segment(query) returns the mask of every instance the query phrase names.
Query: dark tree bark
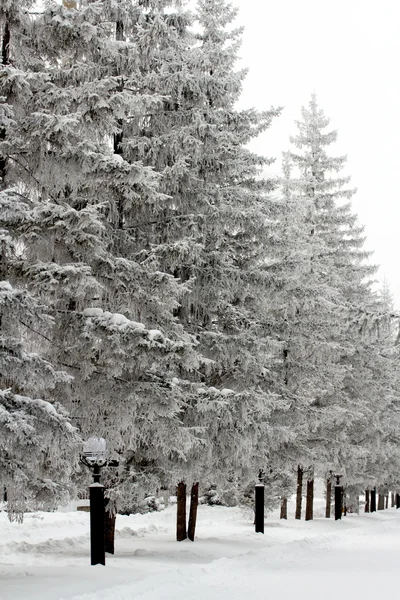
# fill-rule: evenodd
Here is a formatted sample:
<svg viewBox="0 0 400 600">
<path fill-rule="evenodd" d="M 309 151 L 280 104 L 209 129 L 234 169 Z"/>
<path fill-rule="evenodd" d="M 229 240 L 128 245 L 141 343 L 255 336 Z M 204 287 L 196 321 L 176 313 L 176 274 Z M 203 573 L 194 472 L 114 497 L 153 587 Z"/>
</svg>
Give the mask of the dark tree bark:
<svg viewBox="0 0 400 600">
<path fill-rule="evenodd" d="M 330 477 L 328 480 L 327 478 L 326 495 L 326 507 L 325 516 L 326 518 L 330 518 L 331 514 L 331 509 L 332 489 L 332 480 Z"/>
<path fill-rule="evenodd" d="M 307 480 L 306 504 L 306 510 L 305 519 L 306 521 L 313 520 L 313 511 L 314 489 L 314 479 L 309 479 L 311 480 Z"/>
<path fill-rule="evenodd" d="M 365 492 L 365 513 L 369 513 L 370 511 L 370 492 L 371 491 L 367 490 Z"/>
<path fill-rule="evenodd" d="M 114 134 L 113 145 L 114 150 L 114 154 L 122 156 L 123 152 L 122 146 L 123 140 L 123 120 L 118 118 L 118 125 L 119 131 Z M 118 228 L 123 230 L 124 222 L 124 211 L 125 207 L 124 196 L 120 192 L 117 203 L 118 217 Z M 116 41 L 125 41 L 124 30 L 124 23 L 119 20 L 116 23 Z M 119 86 L 119 91 L 122 92 L 124 87 L 123 79 L 121 78 L 121 82 Z"/>
<path fill-rule="evenodd" d="M 4 30 L 2 40 L 2 65 L 6 65 L 10 64 L 10 43 L 11 35 L 9 22 L 7 19 L 4 25 Z"/>
<path fill-rule="evenodd" d="M 2 66 L 6 66 L 10 64 L 10 41 L 11 37 L 10 26 L 8 20 L 6 20 L 4 26 L 3 34 L 2 39 Z M 0 190 L 5 186 L 5 179 L 7 172 L 7 168 L 8 160 L 6 156 L 0 156 Z M 4 141 L 6 138 L 6 131 L 5 127 L 0 127 L 0 141 Z"/>
<path fill-rule="evenodd" d="M 385 504 L 385 498 L 384 494 L 379 493 L 378 496 L 378 510 L 384 510 Z"/>
<path fill-rule="evenodd" d="M 108 500 L 106 498 L 105 505 L 105 552 L 110 554 L 114 554 L 115 532 L 116 514 L 109 512 L 107 509 Z"/>
<path fill-rule="evenodd" d="M 393 508 L 395 505 L 395 495 L 392 491 L 391 493 L 391 507 Z"/>
<path fill-rule="evenodd" d="M 287 520 L 287 497 L 285 496 L 283 496 L 281 500 L 280 517 L 280 519 L 284 519 Z"/>
<path fill-rule="evenodd" d="M 385 509 L 389 509 L 388 508 L 389 494 L 386 494 L 385 497 Z"/>
<path fill-rule="evenodd" d="M 297 477 L 297 485 L 296 506 L 295 519 L 301 519 L 302 497 L 303 475 L 303 469 L 299 464 L 298 468 Z"/>
<path fill-rule="evenodd" d="M 177 529 L 176 533 L 177 541 L 182 541 L 187 538 L 186 523 L 186 484 L 182 481 L 178 483 L 177 490 Z"/>
<path fill-rule="evenodd" d="M 194 542 L 196 525 L 198 504 L 199 494 L 199 483 L 197 482 L 192 485 L 191 496 L 190 508 L 189 512 L 188 533 L 188 538 Z"/>
</svg>

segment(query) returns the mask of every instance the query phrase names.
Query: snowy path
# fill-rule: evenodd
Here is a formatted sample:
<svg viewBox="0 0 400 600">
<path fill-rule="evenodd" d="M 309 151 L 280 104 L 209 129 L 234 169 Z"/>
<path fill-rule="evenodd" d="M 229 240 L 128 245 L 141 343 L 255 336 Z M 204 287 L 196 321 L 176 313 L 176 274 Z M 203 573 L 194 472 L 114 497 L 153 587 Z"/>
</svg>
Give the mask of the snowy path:
<svg viewBox="0 0 400 600">
<path fill-rule="evenodd" d="M 377 594 L 394 593 L 397 588 L 400 541 L 400 511 L 392 509 L 370 515 L 350 515 L 337 523 L 320 518 L 308 523 L 291 520 L 283 522 L 271 517 L 266 522 L 265 535 L 254 534 L 252 524 L 240 510 L 215 507 L 199 507 L 198 538 L 194 544 L 189 541 L 177 544 L 174 540 L 174 507 L 160 513 L 118 518 L 117 556 L 107 558 L 107 567 L 89 567 L 88 513 L 60 513 L 28 515 L 23 525 L 8 523 L 4 515 L 0 515 L 0 600 L 176 600 L 178 594 L 189 600 L 237 600 L 253 598 L 290 598 L 328 600 L 338 597 L 338 591 L 348 590 L 354 600 L 372 600 Z"/>
</svg>

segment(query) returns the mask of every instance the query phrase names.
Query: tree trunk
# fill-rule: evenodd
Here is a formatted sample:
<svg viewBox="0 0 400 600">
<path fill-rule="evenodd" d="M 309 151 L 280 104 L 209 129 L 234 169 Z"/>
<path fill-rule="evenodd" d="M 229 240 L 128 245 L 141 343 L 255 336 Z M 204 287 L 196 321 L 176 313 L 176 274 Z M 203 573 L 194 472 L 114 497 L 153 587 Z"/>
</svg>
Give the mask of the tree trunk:
<svg viewBox="0 0 400 600">
<path fill-rule="evenodd" d="M 385 497 L 385 509 L 388 509 L 388 506 L 389 494 L 386 494 Z"/>
<path fill-rule="evenodd" d="M 123 154 L 122 144 L 123 142 L 123 124 L 124 124 L 122 119 L 118 119 L 117 123 L 119 131 L 114 134 L 113 144 L 114 150 L 114 154 L 122 156 Z M 120 191 L 117 203 L 118 217 L 118 228 L 123 230 L 124 222 L 124 215 L 125 209 L 124 194 Z M 124 23 L 120 20 L 116 20 L 116 41 L 125 41 L 124 30 Z M 124 85 L 122 77 L 120 81 L 119 91 L 122 92 Z"/>
<path fill-rule="evenodd" d="M 378 510 L 384 510 L 385 497 L 384 494 L 380 493 L 378 495 Z"/>
<path fill-rule="evenodd" d="M 116 514 L 110 513 L 107 509 L 108 500 L 106 498 L 105 507 L 105 552 L 110 554 L 114 554 L 115 532 Z"/>
<path fill-rule="evenodd" d="M 330 518 L 331 514 L 331 506 L 332 486 L 332 481 L 330 477 L 328 480 L 327 478 L 326 495 L 326 509 L 325 516 L 326 518 Z"/>
<path fill-rule="evenodd" d="M 314 480 L 312 479 L 307 481 L 306 503 L 306 510 L 305 519 L 306 521 L 313 520 L 313 510 L 314 488 Z"/>
<path fill-rule="evenodd" d="M 303 469 L 299 464 L 298 468 L 297 483 L 296 508 L 295 519 L 301 519 L 302 497 L 303 474 Z"/>
<path fill-rule="evenodd" d="M 198 504 L 199 494 L 199 483 L 197 482 L 192 485 L 191 496 L 190 509 L 189 513 L 188 534 L 188 538 L 192 541 L 194 541 L 197 515 Z"/>
<path fill-rule="evenodd" d="M 288 497 L 284 496 L 281 499 L 281 500 L 280 519 L 284 519 L 287 520 L 287 498 Z"/>
<path fill-rule="evenodd" d="M 10 24 L 8 20 L 6 20 L 4 26 L 2 41 L 2 65 L 10 65 L 10 38 L 11 40 Z"/>
<path fill-rule="evenodd" d="M 10 25 L 7 19 L 4 24 L 3 34 L 2 39 L 2 65 L 6 66 L 10 64 L 10 40 L 11 38 Z M 6 156 L 0 156 L 0 190 L 5 187 L 5 179 L 7 172 L 7 168 L 8 160 Z M 4 126 L 0 126 L 0 141 L 4 141 L 6 138 L 6 130 Z"/>
<path fill-rule="evenodd" d="M 393 508 L 395 505 L 395 495 L 392 491 L 391 493 L 391 507 Z"/>
<path fill-rule="evenodd" d="M 187 538 L 186 523 L 186 484 L 182 481 L 178 483 L 177 490 L 177 528 L 176 533 L 177 541 L 182 541 Z"/>
<path fill-rule="evenodd" d="M 367 490 L 365 492 L 365 513 L 369 513 L 370 511 L 370 492 L 371 491 Z"/>
</svg>

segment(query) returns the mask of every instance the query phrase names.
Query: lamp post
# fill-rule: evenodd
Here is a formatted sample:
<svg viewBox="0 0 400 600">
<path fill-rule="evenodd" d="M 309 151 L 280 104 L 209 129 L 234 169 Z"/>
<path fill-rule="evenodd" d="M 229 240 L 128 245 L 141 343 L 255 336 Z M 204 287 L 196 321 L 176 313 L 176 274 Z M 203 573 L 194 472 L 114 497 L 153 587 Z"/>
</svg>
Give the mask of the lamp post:
<svg viewBox="0 0 400 600">
<path fill-rule="evenodd" d="M 264 474 L 262 470 L 260 470 L 258 478 L 259 480 L 255 487 L 255 533 L 264 533 L 264 493 L 265 487 L 263 482 Z"/>
<path fill-rule="evenodd" d="M 336 475 L 335 496 L 335 520 L 340 520 L 342 516 L 342 487 L 340 484 L 340 480 L 342 476 L 343 475 Z"/>
<path fill-rule="evenodd" d="M 84 443 L 82 461 L 92 472 L 93 482 L 89 487 L 90 505 L 90 537 L 91 559 L 91 565 L 105 565 L 105 517 L 104 494 L 104 486 L 100 483 L 101 469 L 106 463 L 106 441 L 102 438 L 91 438 Z"/>
</svg>

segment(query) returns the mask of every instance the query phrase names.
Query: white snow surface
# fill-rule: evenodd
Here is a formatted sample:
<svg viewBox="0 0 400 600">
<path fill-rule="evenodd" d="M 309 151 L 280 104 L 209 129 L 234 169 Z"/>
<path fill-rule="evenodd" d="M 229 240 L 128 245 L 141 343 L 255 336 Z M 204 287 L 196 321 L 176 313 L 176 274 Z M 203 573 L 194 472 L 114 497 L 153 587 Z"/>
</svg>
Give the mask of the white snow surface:
<svg viewBox="0 0 400 600">
<path fill-rule="evenodd" d="M 251 514 L 238 508 L 199 506 L 197 540 L 177 543 L 174 539 L 175 505 L 161 512 L 130 516 L 117 516 L 116 555 L 106 557 L 106 566 L 91 567 L 89 556 L 89 514 L 84 512 L 63 512 L 27 514 L 23 524 L 9 523 L 5 514 L 0 512 L 0 600 L 173 600 L 184 598 L 191 600 L 240 600 L 272 598 L 306 600 L 331 600 L 348 596 L 355 600 L 366 600 L 394 594 L 398 583 L 398 551 L 400 547 L 400 511 L 390 509 L 372 514 L 349 515 L 337 522 L 323 518 L 323 500 L 316 500 L 315 520 L 309 522 L 295 521 L 291 510 L 288 521 L 280 521 L 275 513 L 265 520 L 265 534 L 255 534 Z"/>
</svg>

